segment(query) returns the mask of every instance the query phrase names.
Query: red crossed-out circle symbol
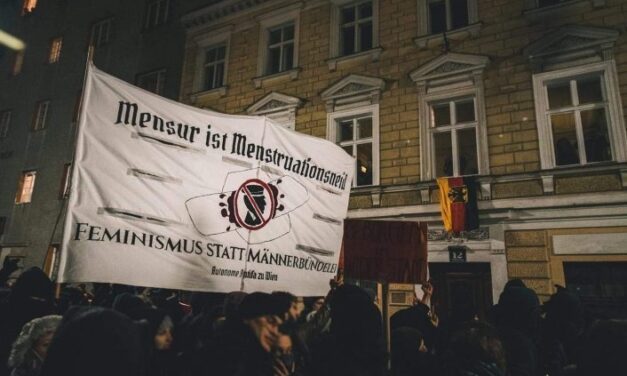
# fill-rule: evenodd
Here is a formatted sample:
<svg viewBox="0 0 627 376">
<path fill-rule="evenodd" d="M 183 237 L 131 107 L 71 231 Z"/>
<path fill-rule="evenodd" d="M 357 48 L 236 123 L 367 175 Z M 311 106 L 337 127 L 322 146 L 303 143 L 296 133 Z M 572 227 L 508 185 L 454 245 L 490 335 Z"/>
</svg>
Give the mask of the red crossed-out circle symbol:
<svg viewBox="0 0 627 376">
<path fill-rule="evenodd" d="M 235 219 L 238 225 L 249 230 L 258 230 L 264 227 L 272 218 L 276 209 L 276 200 L 269 185 L 261 180 L 257 179 L 249 179 L 242 184 L 237 190 L 233 199 Z"/>
</svg>

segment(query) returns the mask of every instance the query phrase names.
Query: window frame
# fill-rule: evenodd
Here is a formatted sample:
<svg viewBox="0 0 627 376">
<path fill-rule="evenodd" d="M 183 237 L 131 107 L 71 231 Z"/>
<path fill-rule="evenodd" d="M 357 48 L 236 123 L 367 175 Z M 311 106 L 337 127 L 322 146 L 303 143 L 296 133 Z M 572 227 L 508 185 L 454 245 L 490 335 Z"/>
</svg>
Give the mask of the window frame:
<svg viewBox="0 0 627 376">
<path fill-rule="evenodd" d="M 534 91 L 534 97 L 541 167 L 543 170 L 548 169 L 588 166 L 600 163 L 617 162 L 627 162 L 627 138 L 624 121 L 617 74 L 614 59 L 600 62 L 568 68 L 543 72 L 534 74 L 532 78 Z M 606 111 L 607 128 L 612 157 L 611 161 L 584 163 L 580 158 L 580 163 L 558 166 L 556 162 L 551 123 L 549 119 L 550 113 L 546 85 L 551 82 L 577 79 L 577 78 L 594 74 L 600 74 Z M 578 138 L 578 142 L 584 141 Z"/>
<path fill-rule="evenodd" d="M 61 56 L 63 44 L 63 36 L 59 36 L 52 39 L 51 38 L 49 49 L 47 63 L 50 64 L 54 64 L 59 62 Z"/>
<path fill-rule="evenodd" d="M 341 58 L 354 56 L 358 56 L 372 52 L 380 47 L 379 42 L 379 0 L 331 0 L 332 4 L 331 15 L 330 47 L 330 59 Z M 362 50 L 347 54 L 342 53 L 341 35 L 342 35 L 341 13 L 342 9 L 351 6 L 356 6 L 366 2 L 372 2 L 372 14 L 371 18 L 372 26 L 372 45 L 370 49 Z M 374 59 L 378 59 L 379 54 L 375 53 Z M 355 39 L 359 39 L 356 35 Z"/>
<path fill-rule="evenodd" d="M 489 62 L 488 56 L 461 54 L 448 52 L 421 66 L 410 74 L 410 79 L 416 83 L 418 91 L 418 110 L 419 132 L 421 142 L 419 148 L 421 181 L 427 181 L 435 179 L 432 139 L 429 132 L 430 122 L 430 103 L 471 96 L 475 98 L 475 116 L 477 123 L 477 135 L 476 139 L 478 147 L 477 162 L 478 175 L 486 175 L 490 173 L 488 144 L 486 107 L 484 91 L 483 73 Z"/>
<path fill-rule="evenodd" d="M 23 0 L 22 3 L 21 11 L 21 15 L 24 16 L 32 14 L 36 8 L 38 0 Z"/>
<path fill-rule="evenodd" d="M 16 76 L 22 73 L 23 69 L 25 54 L 24 50 L 20 50 L 22 51 L 17 51 L 15 52 L 13 61 L 11 67 L 11 74 L 12 76 Z"/>
<path fill-rule="evenodd" d="M 294 50 L 296 37 L 295 33 L 296 27 L 293 21 L 272 27 L 264 31 L 270 35 L 274 31 L 281 30 L 281 40 L 278 42 L 273 44 L 268 40 L 266 47 L 266 54 L 267 54 L 264 72 L 264 75 L 278 74 L 295 68 L 294 63 Z M 273 71 L 271 63 L 269 58 L 271 54 L 269 53 L 274 49 L 279 49 L 279 66 L 277 71 Z M 291 45 L 292 47 L 292 66 L 289 67 L 283 66 L 284 62 L 285 49 Z M 291 26 L 293 29 L 293 37 L 289 40 L 283 40 L 284 30 Z"/>
<path fill-rule="evenodd" d="M 48 276 L 50 280 L 55 281 L 57 277 L 60 259 L 61 246 L 57 242 L 49 245 L 44 259 L 43 272 Z"/>
<path fill-rule="evenodd" d="M 168 22 L 170 18 L 171 9 L 169 0 L 149 0 L 146 4 L 146 9 L 144 15 L 143 30 L 149 30 L 157 27 Z M 160 14 L 161 7 L 165 2 L 165 11 L 162 20 Z M 154 10 L 154 14 L 152 13 Z"/>
<path fill-rule="evenodd" d="M 108 18 L 96 22 L 92 24 L 90 35 L 90 45 L 93 45 L 94 48 L 98 48 L 103 47 L 107 45 L 111 42 L 111 37 L 113 22 L 113 18 Z M 103 29 L 106 25 L 106 33 L 103 34 Z M 97 40 L 94 39 L 98 36 Z"/>
<path fill-rule="evenodd" d="M 15 200 L 15 204 L 21 205 L 23 204 L 27 204 L 32 202 L 32 197 L 34 192 L 35 184 L 36 184 L 37 170 L 25 170 L 20 174 L 20 178 L 18 182 L 18 188 L 16 194 Z M 26 179 L 29 176 L 33 176 L 32 181 L 30 185 L 30 189 L 25 195 L 25 191 L 24 191 Z"/>
<path fill-rule="evenodd" d="M 196 53 L 194 77 L 193 90 L 192 96 L 195 97 L 200 94 L 219 92 L 222 96 L 226 94 L 228 78 L 230 51 L 230 41 L 232 26 L 228 28 L 210 31 L 208 31 L 201 36 L 197 37 L 194 41 L 197 47 Z M 224 69 L 222 85 L 211 89 L 206 89 L 204 85 L 205 79 L 205 62 L 206 52 L 213 48 L 220 46 L 225 45 Z"/>
<path fill-rule="evenodd" d="M 135 81 L 137 86 L 145 90 L 153 93 L 159 95 L 163 96 L 165 89 L 167 70 L 166 68 L 157 69 L 143 73 L 138 74 Z M 154 91 L 150 90 L 144 86 L 142 86 L 142 80 L 153 75 L 156 75 L 156 90 Z"/>
<path fill-rule="evenodd" d="M 371 105 L 355 107 L 348 109 L 331 112 L 327 114 L 327 139 L 334 143 L 340 147 L 343 147 L 338 140 L 337 134 L 340 121 L 351 119 L 363 118 L 369 116 L 372 118 L 372 135 L 371 139 L 372 147 L 372 167 L 373 171 L 372 178 L 372 184 L 366 185 L 357 185 L 357 174 L 352 183 L 352 188 L 362 188 L 378 186 L 380 183 L 380 133 L 379 104 L 371 104 Z M 355 174 L 357 171 L 357 164 L 355 161 Z M 352 143 L 351 145 L 357 145 L 360 143 Z M 362 144 L 367 142 L 359 142 Z M 352 156 L 356 159 L 355 155 Z"/>
<path fill-rule="evenodd" d="M 300 13 L 301 3 L 285 8 L 263 15 L 258 18 L 260 35 L 258 50 L 259 51 L 257 65 L 257 77 L 262 78 L 268 76 L 281 76 L 286 75 L 293 76 L 293 72 L 299 70 L 299 55 Z M 293 24 L 294 29 L 292 42 L 293 46 L 292 67 L 271 74 L 269 69 L 270 33 L 271 30 L 289 25 Z M 261 87 L 263 82 L 255 82 L 255 87 Z"/>
<path fill-rule="evenodd" d="M 479 126 L 479 122 L 477 107 L 477 99 L 474 93 L 470 94 L 451 97 L 447 96 L 440 99 L 433 99 L 427 102 L 429 110 L 429 119 L 428 130 L 429 136 L 427 141 L 430 142 L 430 166 L 433 178 L 438 178 L 437 174 L 435 140 L 435 134 L 440 133 L 450 133 L 451 140 L 453 171 L 453 175 L 449 176 L 439 176 L 442 177 L 452 177 L 471 176 L 478 175 L 479 171 L 476 174 L 469 174 L 461 175 L 459 169 L 459 146 L 457 133 L 462 130 L 475 129 L 476 166 L 478 171 L 479 170 L 481 154 L 479 136 L 480 138 Z M 469 99 L 473 101 L 474 121 L 458 124 L 456 118 L 456 103 L 465 101 Z M 431 109 L 436 105 L 445 103 L 449 105 L 449 114 L 452 124 L 439 127 L 434 124 L 431 114 Z"/>
<path fill-rule="evenodd" d="M 0 139 L 2 139 L 7 138 L 11 123 L 12 117 L 12 112 L 11 108 L 6 110 L 0 111 Z"/>
<path fill-rule="evenodd" d="M 36 103 L 35 109 L 32 122 L 31 129 L 33 131 L 40 131 L 46 128 L 47 122 L 49 116 L 50 108 L 50 100 L 43 100 Z M 44 108 L 43 112 L 43 116 L 41 116 L 42 111 L 42 107 Z"/>
<path fill-rule="evenodd" d="M 431 32 L 431 20 L 429 6 L 432 0 L 417 0 L 417 22 L 418 30 L 417 37 L 414 41 L 419 48 L 424 48 L 432 45 L 428 42 L 434 38 L 440 40 L 442 33 L 435 34 Z M 454 29 L 447 29 L 446 36 L 452 39 L 461 39 L 469 35 L 474 36 L 478 35 L 481 24 L 479 20 L 477 0 L 467 0 L 468 21 L 468 25 Z M 450 7 L 447 7 L 447 28 L 449 24 Z M 444 0 L 448 4 L 450 0 Z"/>
<path fill-rule="evenodd" d="M 70 183 L 72 171 L 72 163 L 65 163 L 63 166 L 62 176 L 59 193 L 59 200 L 63 200 L 68 198 L 70 193 Z"/>
<path fill-rule="evenodd" d="M 225 85 L 226 55 L 227 45 L 220 43 L 206 48 L 205 47 L 204 52 L 205 58 L 202 65 L 202 91 L 209 91 L 219 89 Z M 213 85 L 209 87 L 206 85 L 207 79 L 206 71 L 209 66 L 218 67 L 216 66 L 222 65 L 222 82 L 218 84 L 216 83 L 217 75 L 215 69 L 212 79 Z M 225 51 L 223 59 L 216 58 L 216 60 L 209 63 L 207 63 L 206 56 L 207 52 L 213 50 L 217 50 L 224 47 Z"/>
<path fill-rule="evenodd" d="M 369 0 L 365 0 L 361 1 L 357 1 L 347 4 L 339 6 L 340 15 L 339 24 L 339 50 L 338 52 L 340 56 L 347 56 L 366 51 L 370 49 L 374 48 L 374 9 L 372 9 L 372 13 L 370 17 L 360 18 L 358 9 L 362 4 L 369 3 L 374 6 L 373 2 Z M 373 45 L 370 48 L 362 50 L 361 47 L 361 38 L 360 27 L 368 22 L 372 30 L 372 41 Z M 343 38 L 343 30 L 350 27 L 353 31 L 353 51 L 345 53 L 343 51 L 345 42 Z M 342 11 L 350 7 L 353 9 L 354 15 L 354 20 L 346 23 L 342 23 L 341 16 Z"/>
</svg>

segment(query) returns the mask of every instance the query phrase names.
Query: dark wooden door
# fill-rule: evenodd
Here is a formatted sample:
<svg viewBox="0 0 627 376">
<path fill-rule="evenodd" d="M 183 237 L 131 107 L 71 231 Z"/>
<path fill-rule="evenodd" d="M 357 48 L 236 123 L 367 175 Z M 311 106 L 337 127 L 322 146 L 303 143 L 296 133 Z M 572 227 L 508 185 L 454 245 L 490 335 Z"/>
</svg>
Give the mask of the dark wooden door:
<svg viewBox="0 0 627 376">
<path fill-rule="evenodd" d="M 490 263 L 429 263 L 430 278 L 434 287 L 433 304 L 437 314 L 442 319 L 448 318 L 453 314 L 472 316 L 476 315 L 480 319 L 485 320 L 487 312 L 492 305 L 492 293 Z"/>
</svg>

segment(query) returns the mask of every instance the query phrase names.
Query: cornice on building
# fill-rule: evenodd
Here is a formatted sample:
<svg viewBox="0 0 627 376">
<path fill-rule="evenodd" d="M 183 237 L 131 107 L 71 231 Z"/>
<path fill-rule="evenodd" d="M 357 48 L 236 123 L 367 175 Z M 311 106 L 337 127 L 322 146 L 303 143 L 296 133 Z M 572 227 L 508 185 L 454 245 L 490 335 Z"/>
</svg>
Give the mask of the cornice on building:
<svg viewBox="0 0 627 376">
<path fill-rule="evenodd" d="M 246 11 L 257 7 L 263 4 L 272 2 L 272 0 L 224 0 L 200 9 L 183 16 L 181 20 L 185 28 L 189 29 L 193 29 L 204 26 L 208 24 L 222 21 L 236 14 L 240 14 Z"/>
<path fill-rule="evenodd" d="M 579 60 L 588 59 L 606 60 L 612 57 L 612 50 L 620 34 L 617 30 L 597 27 L 574 25 L 566 25 L 546 35 L 540 39 L 532 43 L 523 50 L 523 55 L 527 57 L 536 71 L 546 65 L 554 65 L 566 62 L 571 62 Z"/>
</svg>

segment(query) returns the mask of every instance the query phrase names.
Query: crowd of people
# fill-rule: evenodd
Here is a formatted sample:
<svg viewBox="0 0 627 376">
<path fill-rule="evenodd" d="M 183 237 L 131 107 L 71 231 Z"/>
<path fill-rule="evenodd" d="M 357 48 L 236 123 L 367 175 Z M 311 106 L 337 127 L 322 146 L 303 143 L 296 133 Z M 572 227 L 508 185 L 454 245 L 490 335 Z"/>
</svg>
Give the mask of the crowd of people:
<svg viewBox="0 0 627 376">
<path fill-rule="evenodd" d="M 429 307 L 433 289 L 428 283 L 423 286 L 424 295 L 413 306 L 395 313 L 390 319 L 390 339 L 388 347 L 381 315 L 373 293 L 334 278 L 328 296 L 302 299 L 287 292 L 261 293 L 193 293 L 105 284 L 66 286 L 55 294 L 55 285 L 40 268 L 27 269 L 13 282 L 8 278 L 16 266 L 8 262 L 0 272 L 0 376 L 72 376 L 76 375 L 191 376 L 196 375 L 243 376 L 336 375 L 377 376 L 422 375 L 496 376 L 627 375 L 627 321 L 590 318 L 577 296 L 562 287 L 542 306 L 536 294 L 519 280 L 510 280 L 484 322 L 479 320 L 472 304 L 453 304 L 448 317 L 438 317 Z"/>
</svg>

